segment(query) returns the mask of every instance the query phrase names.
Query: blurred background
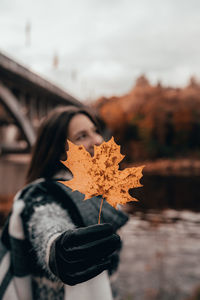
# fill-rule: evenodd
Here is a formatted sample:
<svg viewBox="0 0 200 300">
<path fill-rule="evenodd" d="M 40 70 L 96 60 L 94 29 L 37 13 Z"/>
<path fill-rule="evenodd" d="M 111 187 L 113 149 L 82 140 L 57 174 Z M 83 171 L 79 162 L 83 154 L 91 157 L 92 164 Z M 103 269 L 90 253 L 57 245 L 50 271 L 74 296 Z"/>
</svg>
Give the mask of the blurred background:
<svg viewBox="0 0 200 300">
<path fill-rule="evenodd" d="M 130 203 L 122 208 L 130 214 L 130 220 L 121 232 L 124 243 L 119 271 L 111 278 L 115 299 L 125 300 L 174 299 L 182 300 L 200 299 L 200 271 L 198 264 L 200 257 L 200 236 L 199 232 L 200 216 L 200 45 L 199 37 L 200 33 L 199 17 L 200 5 L 199 0 L 169 0 L 165 1 L 129 0 L 60 0 L 56 1 L 0 0 L 0 224 L 2 228 L 11 207 L 14 195 L 24 184 L 25 174 L 36 132 L 41 119 L 57 106 L 70 105 L 90 105 L 97 115 L 107 139 L 113 135 L 125 156 L 120 166 L 121 169 L 144 164 L 143 187 L 130 190 L 130 194 L 137 198 L 138 202 Z"/>
</svg>

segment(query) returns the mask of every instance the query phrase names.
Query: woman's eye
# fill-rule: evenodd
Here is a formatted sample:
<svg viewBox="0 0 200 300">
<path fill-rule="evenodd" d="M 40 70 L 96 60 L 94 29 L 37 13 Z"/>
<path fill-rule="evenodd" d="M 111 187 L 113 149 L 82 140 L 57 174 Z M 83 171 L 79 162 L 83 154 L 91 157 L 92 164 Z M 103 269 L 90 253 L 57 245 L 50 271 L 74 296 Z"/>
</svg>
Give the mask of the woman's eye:
<svg viewBox="0 0 200 300">
<path fill-rule="evenodd" d="M 86 134 L 83 134 L 79 136 L 78 135 L 77 140 L 80 140 L 86 138 Z"/>
<path fill-rule="evenodd" d="M 95 131 L 97 134 L 101 134 L 100 133 L 99 129 L 95 129 Z"/>
</svg>

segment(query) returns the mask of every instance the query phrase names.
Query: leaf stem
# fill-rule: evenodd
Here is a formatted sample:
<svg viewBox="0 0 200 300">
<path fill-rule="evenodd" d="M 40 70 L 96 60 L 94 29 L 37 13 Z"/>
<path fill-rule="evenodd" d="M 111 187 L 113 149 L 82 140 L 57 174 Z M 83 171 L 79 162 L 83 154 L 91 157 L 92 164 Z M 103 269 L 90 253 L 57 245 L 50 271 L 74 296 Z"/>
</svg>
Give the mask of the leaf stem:
<svg viewBox="0 0 200 300">
<path fill-rule="evenodd" d="M 99 215 L 98 224 L 100 224 L 101 210 L 102 210 L 103 202 L 104 199 L 102 198 L 100 206 Z"/>
</svg>

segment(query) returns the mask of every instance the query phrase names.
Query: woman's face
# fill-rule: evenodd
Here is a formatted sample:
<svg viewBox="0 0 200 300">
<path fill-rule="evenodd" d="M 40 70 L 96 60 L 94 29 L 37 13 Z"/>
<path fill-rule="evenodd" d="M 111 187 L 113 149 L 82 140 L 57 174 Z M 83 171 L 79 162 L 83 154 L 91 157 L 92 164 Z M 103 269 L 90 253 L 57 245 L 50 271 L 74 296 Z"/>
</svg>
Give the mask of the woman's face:
<svg viewBox="0 0 200 300">
<path fill-rule="evenodd" d="M 85 115 L 80 113 L 80 114 L 75 115 L 71 120 L 68 127 L 68 139 L 72 142 L 77 145 L 83 145 L 88 152 L 93 156 L 94 154 L 94 145 L 99 145 L 103 142 L 103 138 L 98 131 L 95 124 Z"/>
</svg>

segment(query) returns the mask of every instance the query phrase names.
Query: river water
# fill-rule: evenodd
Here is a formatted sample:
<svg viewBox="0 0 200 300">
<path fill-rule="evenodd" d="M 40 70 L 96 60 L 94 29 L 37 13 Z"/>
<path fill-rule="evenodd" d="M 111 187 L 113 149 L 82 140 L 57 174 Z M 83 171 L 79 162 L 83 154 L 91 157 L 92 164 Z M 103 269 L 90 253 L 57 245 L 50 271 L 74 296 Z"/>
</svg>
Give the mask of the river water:
<svg viewBox="0 0 200 300">
<path fill-rule="evenodd" d="M 199 230 L 200 220 L 200 213 L 187 210 L 178 211 L 172 209 L 168 209 L 160 212 L 150 211 L 147 213 L 138 212 L 131 214 L 129 222 L 121 229 L 120 234 L 124 242 L 124 246 L 121 255 L 121 261 L 118 272 L 112 278 L 112 284 L 115 295 L 115 299 L 126 300 L 179 300 L 200 299 L 193 297 L 199 287 L 200 291 L 200 234 Z"/>
</svg>

